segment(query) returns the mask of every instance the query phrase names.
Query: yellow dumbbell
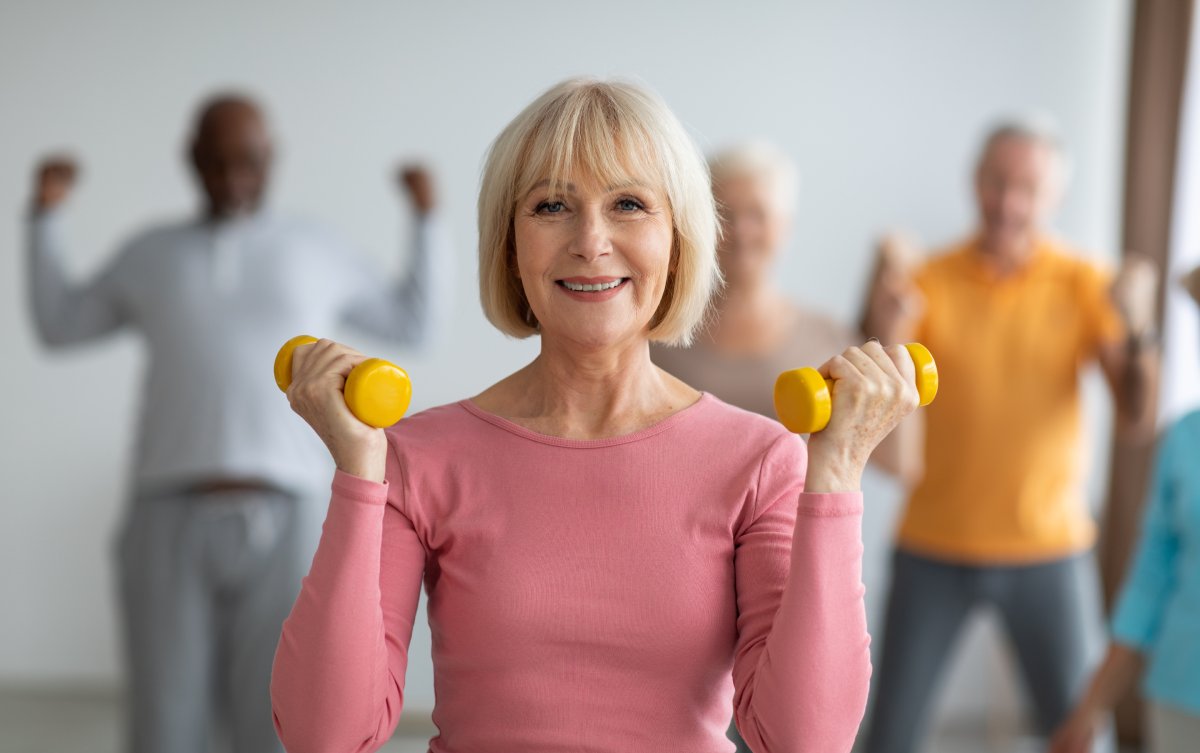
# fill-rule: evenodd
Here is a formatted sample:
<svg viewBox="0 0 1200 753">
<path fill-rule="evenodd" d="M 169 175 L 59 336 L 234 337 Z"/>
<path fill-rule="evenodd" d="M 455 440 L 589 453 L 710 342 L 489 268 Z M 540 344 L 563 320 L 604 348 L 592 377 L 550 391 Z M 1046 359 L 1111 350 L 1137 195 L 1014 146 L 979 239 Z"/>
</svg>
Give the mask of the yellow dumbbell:
<svg viewBox="0 0 1200 753">
<path fill-rule="evenodd" d="M 805 367 L 783 372 L 776 381 L 774 392 L 774 402 L 777 414 L 784 426 L 794 433 L 804 434 L 822 431 L 828 424 L 832 410 L 831 390 L 833 382 L 822 377 L 815 368 Z M 906 345 L 916 367 L 916 383 L 921 407 L 933 402 L 938 390 L 938 373 L 936 364 L 929 350 L 919 343 L 911 343 Z"/>
<path fill-rule="evenodd" d="M 410 403 L 412 392 L 411 380 L 405 370 L 383 359 L 370 358 L 355 366 L 348 376 L 343 391 L 346 404 L 353 414 L 362 422 L 375 428 L 386 428 L 396 423 L 403 417 Z M 286 392 L 291 382 L 293 353 L 296 347 L 317 342 L 317 338 L 302 334 L 289 340 L 279 350 L 274 363 L 274 377 L 279 388 Z"/>
</svg>

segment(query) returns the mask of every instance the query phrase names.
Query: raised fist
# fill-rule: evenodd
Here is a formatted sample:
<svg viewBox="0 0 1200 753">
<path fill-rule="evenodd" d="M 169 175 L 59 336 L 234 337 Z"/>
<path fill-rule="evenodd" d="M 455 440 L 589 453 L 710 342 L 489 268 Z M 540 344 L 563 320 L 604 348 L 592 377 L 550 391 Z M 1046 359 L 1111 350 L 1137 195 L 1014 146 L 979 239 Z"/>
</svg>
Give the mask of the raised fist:
<svg viewBox="0 0 1200 753">
<path fill-rule="evenodd" d="M 877 259 L 867 298 L 867 311 L 864 323 L 868 335 L 882 338 L 887 344 L 896 344 L 897 330 L 903 325 L 916 319 L 923 309 L 924 301 L 912 281 L 912 275 L 922 256 L 915 242 L 906 236 L 898 233 L 888 233 L 880 239 L 877 248 Z"/>
<path fill-rule="evenodd" d="M 1138 336 L 1153 328 L 1158 296 L 1159 266 L 1150 258 L 1142 254 L 1131 253 L 1126 255 L 1112 286 L 1112 297 L 1131 335 Z"/>
<path fill-rule="evenodd" d="M 409 164 L 401 167 L 397 172 L 398 182 L 407 194 L 415 209 L 420 215 L 428 214 L 436 207 L 436 195 L 434 187 L 432 174 L 421 165 Z"/>
<path fill-rule="evenodd" d="M 35 180 L 33 201 L 35 211 L 44 211 L 56 208 L 62 203 L 74 185 L 78 169 L 76 163 L 67 156 L 58 155 L 44 158 L 39 164 L 35 172 Z"/>
</svg>

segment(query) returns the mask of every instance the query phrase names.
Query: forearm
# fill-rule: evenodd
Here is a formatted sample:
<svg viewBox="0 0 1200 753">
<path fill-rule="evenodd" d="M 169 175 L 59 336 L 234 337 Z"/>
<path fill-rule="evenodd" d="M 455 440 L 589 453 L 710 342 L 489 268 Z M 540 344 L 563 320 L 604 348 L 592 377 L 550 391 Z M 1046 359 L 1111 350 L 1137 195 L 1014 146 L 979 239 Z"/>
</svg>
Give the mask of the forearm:
<svg viewBox="0 0 1200 753">
<path fill-rule="evenodd" d="M 61 219 L 55 211 L 36 212 L 27 220 L 27 278 L 32 317 L 38 335 L 43 344 L 51 346 L 65 345 L 92 339 L 115 329 L 122 323 L 116 304 L 103 287 L 78 288 L 70 284 L 62 264 L 63 248 Z"/>
<path fill-rule="evenodd" d="M 338 474 L 318 551 L 289 618 L 284 623 L 272 673 L 271 694 L 277 730 L 289 752 L 319 751 L 346 752 L 361 750 L 366 741 L 386 741 L 399 715 L 402 700 L 398 684 L 389 671 L 380 588 L 380 560 L 387 487 L 362 483 Z"/>
<path fill-rule="evenodd" d="M 436 216 L 424 215 L 417 218 L 410 260 L 402 277 L 391 284 L 371 284 L 365 296 L 357 296 L 350 310 L 348 318 L 351 324 L 378 336 L 413 347 L 421 347 L 433 342 L 444 333 L 453 307 L 453 259 L 444 227 Z"/>
<path fill-rule="evenodd" d="M 1123 367 L 1117 391 L 1118 409 L 1126 425 L 1131 431 L 1141 434 L 1152 430 L 1155 399 L 1153 393 L 1158 380 L 1160 360 L 1160 350 L 1157 344 L 1144 339 L 1130 337 L 1124 345 Z"/>
<path fill-rule="evenodd" d="M 1106 656 L 1100 668 L 1095 674 L 1080 706 L 1093 712 L 1108 712 L 1134 688 L 1143 670 L 1145 661 L 1143 654 L 1135 648 L 1114 641 L 1110 645 Z"/>
<path fill-rule="evenodd" d="M 907 324 L 898 317 L 892 316 L 884 316 L 868 303 L 859 322 L 861 331 L 866 338 L 874 338 L 887 345 L 903 342 L 907 339 Z"/>
<path fill-rule="evenodd" d="M 788 577 L 782 597 L 747 690 L 739 694 L 737 713 L 739 727 L 750 746 L 761 753 L 843 752 L 850 750 L 865 709 L 871 668 L 861 573 L 863 552 L 861 537 L 862 503 L 861 494 L 820 494 L 802 493 L 793 537 Z"/>
</svg>

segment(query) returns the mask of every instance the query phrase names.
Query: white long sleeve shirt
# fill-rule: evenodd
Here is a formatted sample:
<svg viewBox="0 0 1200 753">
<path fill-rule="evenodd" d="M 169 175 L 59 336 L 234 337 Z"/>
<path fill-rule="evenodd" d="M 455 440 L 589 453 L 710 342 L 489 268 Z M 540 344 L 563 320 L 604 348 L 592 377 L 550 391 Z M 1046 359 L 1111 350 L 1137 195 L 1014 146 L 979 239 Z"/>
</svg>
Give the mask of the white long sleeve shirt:
<svg viewBox="0 0 1200 753">
<path fill-rule="evenodd" d="M 329 483 L 329 455 L 313 432 L 294 414 L 274 383 L 271 366 L 280 344 L 299 333 L 327 336 L 346 324 L 406 346 L 432 341 L 450 311 L 452 257 L 439 224 L 429 217 L 418 221 L 414 251 L 407 273 L 400 282 L 386 279 L 335 234 L 318 225 L 263 210 L 247 218 L 224 222 L 193 220 L 150 228 L 123 246 L 112 262 L 84 285 L 71 284 L 64 271 L 61 218 L 56 211 L 31 218 L 28 235 L 30 296 L 37 331 L 45 344 L 59 346 L 91 340 L 127 327 L 139 332 L 150 356 L 141 403 L 134 479 L 139 487 L 175 486 L 215 479 L 255 479 L 306 494 Z"/>
</svg>

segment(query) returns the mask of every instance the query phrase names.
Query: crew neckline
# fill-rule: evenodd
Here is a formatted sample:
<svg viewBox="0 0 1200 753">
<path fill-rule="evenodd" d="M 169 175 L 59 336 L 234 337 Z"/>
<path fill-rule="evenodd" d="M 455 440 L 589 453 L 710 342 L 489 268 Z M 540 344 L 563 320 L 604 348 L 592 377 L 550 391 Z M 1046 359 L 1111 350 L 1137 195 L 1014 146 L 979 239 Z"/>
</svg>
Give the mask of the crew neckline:
<svg viewBox="0 0 1200 753">
<path fill-rule="evenodd" d="M 644 440 L 666 431 L 686 420 L 700 409 L 714 400 L 710 393 L 702 392 L 696 401 L 654 424 L 636 432 L 610 437 L 591 439 L 578 439 L 554 436 L 534 431 L 507 419 L 480 408 L 469 399 L 460 400 L 457 404 L 471 414 L 484 421 L 519 437 L 542 444 L 560 447 L 582 449 L 610 447 Z"/>
</svg>

